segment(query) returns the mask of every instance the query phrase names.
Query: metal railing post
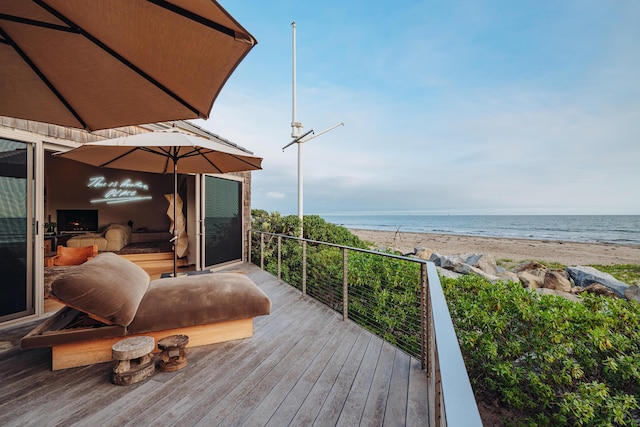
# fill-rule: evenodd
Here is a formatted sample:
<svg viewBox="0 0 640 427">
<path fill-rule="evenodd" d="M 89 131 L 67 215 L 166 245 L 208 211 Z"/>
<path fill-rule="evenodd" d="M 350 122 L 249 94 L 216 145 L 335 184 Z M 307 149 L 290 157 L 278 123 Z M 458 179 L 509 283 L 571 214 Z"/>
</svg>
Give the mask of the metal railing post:
<svg viewBox="0 0 640 427">
<path fill-rule="evenodd" d="M 348 257 L 347 248 L 342 248 L 343 254 L 343 320 L 347 322 L 349 314 L 348 311 Z"/>
<path fill-rule="evenodd" d="M 252 243 L 252 231 L 250 228 L 247 232 L 248 237 L 248 241 L 247 248 L 248 246 L 247 261 L 249 263 L 251 263 Z"/>
<path fill-rule="evenodd" d="M 261 232 L 260 235 L 260 266 L 261 270 L 264 270 L 264 233 Z"/>
<path fill-rule="evenodd" d="M 429 365 L 428 360 L 428 336 L 429 322 L 428 317 L 429 311 L 428 307 L 427 278 L 427 270 L 426 263 L 421 263 L 420 268 L 420 302 L 421 324 L 421 366 L 423 370 Z"/>
<path fill-rule="evenodd" d="M 302 294 L 306 296 L 307 292 L 306 293 L 307 271 L 307 245 L 305 240 L 303 240 L 302 243 Z"/>
<path fill-rule="evenodd" d="M 281 253 L 282 237 L 278 235 L 277 242 L 277 278 L 281 280 Z"/>
</svg>

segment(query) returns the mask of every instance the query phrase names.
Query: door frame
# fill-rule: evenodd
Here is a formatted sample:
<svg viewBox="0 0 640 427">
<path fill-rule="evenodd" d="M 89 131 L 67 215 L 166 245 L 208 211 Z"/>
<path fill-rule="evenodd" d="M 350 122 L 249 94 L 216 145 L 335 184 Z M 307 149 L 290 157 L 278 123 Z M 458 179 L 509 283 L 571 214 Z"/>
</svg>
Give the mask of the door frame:
<svg viewBox="0 0 640 427">
<path fill-rule="evenodd" d="M 32 242 L 27 259 L 27 283 L 27 296 L 32 300 L 32 307 L 27 307 L 25 314 L 17 317 L 0 322 L 0 328 L 40 317 L 44 314 L 44 142 L 41 137 L 23 131 L 4 129 L 0 128 L 0 138 L 20 142 L 28 145 L 32 164 L 27 173 L 27 180 L 31 181 L 27 194 L 27 209 L 32 215 L 31 219 L 33 226 L 27 231 L 27 240 Z M 30 310 L 32 314 L 27 314 Z"/>
<path fill-rule="evenodd" d="M 241 248 L 245 247 L 246 234 L 244 228 L 244 213 L 245 208 L 243 200 L 245 192 L 245 179 L 241 176 L 226 174 L 199 174 L 196 183 L 196 201 L 198 208 L 196 218 L 198 242 L 197 246 L 196 265 L 200 269 L 214 269 L 243 262 L 245 259 L 244 249 L 241 251 L 240 258 L 219 264 L 209 266 L 205 265 L 205 228 L 204 224 L 205 210 L 204 193 L 206 189 L 205 184 L 206 177 L 212 177 L 219 178 L 240 183 L 240 192 L 241 196 L 239 213 L 241 220 Z"/>
</svg>

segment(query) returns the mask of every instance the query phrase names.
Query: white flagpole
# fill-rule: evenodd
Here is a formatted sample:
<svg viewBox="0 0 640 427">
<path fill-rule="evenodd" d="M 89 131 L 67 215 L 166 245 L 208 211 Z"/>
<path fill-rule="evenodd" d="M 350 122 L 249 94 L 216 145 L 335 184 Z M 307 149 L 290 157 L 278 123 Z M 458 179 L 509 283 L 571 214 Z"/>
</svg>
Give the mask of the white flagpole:
<svg viewBox="0 0 640 427">
<path fill-rule="evenodd" d="M 292 132 L 291 134 L 292 138 L 299 138 L 302 127 L 303 127 L 302 123 L 297 121 L 296 116 L 296 24 L 294 20 L 292 23 L 292 124 L 291 122 Z M 303 167 L 302 144 L 298 142 L 298 216 L 300 223 L 300 238 L 304 237 L 303 234 Z"/>
<path fill-rule="evenodd" d="M 303 165 L 302 147 L 303 143 L 345 124 L 342 122 L 330 128 L 325 130 L 314 136 L 307 138 L 308 134 L 314 134 L 312 129 L 301 136 L 301 131 L 303 127 L 302 123 L 297 121 L 296 114 L 296 25 L 295 21 L 292 23 L 292 66 L 292 121 L 291 125 L 292 129 L 291 136 L 293 140 L 283 148 L 283 151 L 292 144 L 297 143 L 298 147 L 298 216 L 300 224 L 300 228 L 299 233 L 301 238 L 303 238 Z"/>
</svg>

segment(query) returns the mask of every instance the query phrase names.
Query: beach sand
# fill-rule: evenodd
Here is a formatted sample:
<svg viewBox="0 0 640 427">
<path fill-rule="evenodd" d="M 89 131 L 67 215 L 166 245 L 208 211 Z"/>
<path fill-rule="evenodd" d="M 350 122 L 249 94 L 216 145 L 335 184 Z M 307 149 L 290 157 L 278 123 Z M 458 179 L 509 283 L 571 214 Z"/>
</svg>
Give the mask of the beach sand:
<svg viewBox="0 0 640 427">
<path fill-rule="evenodd" d="M 533 260 L 560 263 L 568 266 L 591 265 L 640 264 L 640 246 L 622 245 L 603 243 L 582 243 L 559 241 L 482 237 L 456 235 L 364 230 L 349 229 L 363 241 L 372 243 L 377 247 L 386 247 L 396 249 L 403 253 L 413 252 L 415 247 L 423 247 L 443 255 L 450 255 L 466 253 L 491 254 L 497 259 L 509 259 L 515 261 Z"/>
</svg>

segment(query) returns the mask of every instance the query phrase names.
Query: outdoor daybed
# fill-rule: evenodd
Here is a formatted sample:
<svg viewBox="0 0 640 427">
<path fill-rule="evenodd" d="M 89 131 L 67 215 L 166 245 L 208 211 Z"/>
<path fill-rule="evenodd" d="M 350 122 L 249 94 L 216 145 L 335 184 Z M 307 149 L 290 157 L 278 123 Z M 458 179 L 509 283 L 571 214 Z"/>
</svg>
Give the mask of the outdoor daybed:
<svg viewBox="0 0 640 427">
<path fill-rule="evenodd" d="M 267 295 L 246 276 L 239 273 L 215 273 L 151 280 L 142 268 L 115 254 L 106 252 L 56 278 L 52 284 L 51 297 L 65 304 L 63 308 L 32 331 L 21 340 L 22 349 L 52 347 L 52 370 L 88 365 L 112 360 L 111 346 L 123 338 L 138 335 L 152 336 L 156 341 L 171 335 L 183 334 L 189 336 L 189 346 L 193 347 L 249 337 L 253 336 L 253 317 L 270 314 L 271 302 Z"/>
</svg>

